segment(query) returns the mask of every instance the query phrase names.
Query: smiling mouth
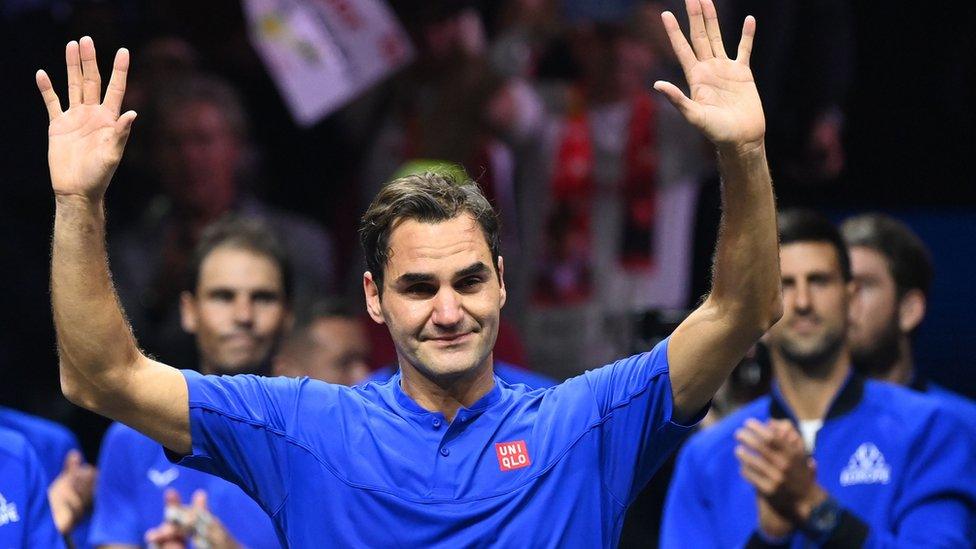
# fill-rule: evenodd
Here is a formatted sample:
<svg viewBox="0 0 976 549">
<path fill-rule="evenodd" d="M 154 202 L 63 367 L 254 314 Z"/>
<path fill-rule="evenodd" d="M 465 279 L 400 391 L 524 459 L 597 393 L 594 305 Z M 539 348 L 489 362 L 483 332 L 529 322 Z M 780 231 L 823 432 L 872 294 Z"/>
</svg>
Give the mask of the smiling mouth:
<svg viewBox="0 0 976 549">
<path fill-rule="evenodd" d="M 457 344 L 465 341 L 467 337 L 471 335 L 471 332 L 466 332 L 466 333 L 449 336 L 443 336 L 439 337 L 429 338 L 429 340 L 440 344 L 447 345 Z"/>
</svg>

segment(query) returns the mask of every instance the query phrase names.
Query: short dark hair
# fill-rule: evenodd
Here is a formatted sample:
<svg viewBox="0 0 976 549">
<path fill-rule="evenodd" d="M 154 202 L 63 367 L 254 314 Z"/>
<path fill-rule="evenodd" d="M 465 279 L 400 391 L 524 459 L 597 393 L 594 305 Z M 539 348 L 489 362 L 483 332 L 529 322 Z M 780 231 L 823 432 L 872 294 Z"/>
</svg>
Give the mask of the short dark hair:
<svg viewBox="0 0 976 549">
<path fill-rule="evenodd" d="M 366 263 L 380 292 L 382 292 L 384 270 L 389 258 L 389 237 L 396 225 L 403 220 L 412 219 L 426 223 L 435 223 L 450 220 L 464 213 L 468 213 L 477 221 L 481 228 L 492 256 L 492 260 L 497 273 L 500 250 L 499 225 L 498 216 L 475 182 L 465 176 L 460 177 L 446 171 L 439 173 L 428 171 L 395 179 L 382 188 L 362 218 L 359 230 L 360 239 L 365 255 Z"/>
<path fill-rule="evenodd" d="M 912 289 L 918 289 L 927 297 L 929 293 L 934 275 L 934 270 L 931 255 L 924 243 L 907 225 L 889 216 L 878 213 L 866 213 L 847 219 L 841 226 L 841 233 L 848 247 L 862 246 L 872 249 L 884 256 L 887 262 L 889 271 L 895 282 L 899 298 Z"/>
<path fill-rule="evenodd" d="M 204 228 L 199 240 L 192 253 L 186 274 L 185 290 L 195 294 L 199 281 L 201 267 L 208 256 L 216 249 L 226 247 L 244 250 L 269 258 L 278 268 L 282 279 L 282 284 L 286 302 L 290 304 L 293 296 L 292 266 L 286 250 L 272 229 L 261 219 L 238 216 L 234 214 L 227 214 Z"/>
<path fill-rule="evenodd" d="M 299 307 L 294 328 L 296 332 L 307 328 L 317 321 L 323 319 L 339 318 L 349 320 L 358 320 L 362 314 L 363 308 L 361 300 L 357 303 L 343 297 L 320 297 L 312 300 L 309 305 Z"/>
<path fill-rule="evenodd" d="M 852 281 L 852 276 L 849 255 L 845 244 L 837 228 L 826 218 L 820 214 L 811 210 L 799 209 L 791 209 L 780 212 L 778 219 L 780 242 L 781 246 L 793 243 L 810 242 L 820 242 L 830 244 L 835 250 L 844 281 Z"/>
</svg>

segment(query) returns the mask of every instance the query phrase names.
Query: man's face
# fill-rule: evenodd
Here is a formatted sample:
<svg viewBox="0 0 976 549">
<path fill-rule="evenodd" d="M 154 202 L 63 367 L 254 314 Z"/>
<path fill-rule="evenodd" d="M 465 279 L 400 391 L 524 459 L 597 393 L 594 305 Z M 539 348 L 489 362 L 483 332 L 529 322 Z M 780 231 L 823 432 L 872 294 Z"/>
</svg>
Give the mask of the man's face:
<svg viewBox="0 0 976 549">
<path fill-rule="evenodd" d="M 856 246 L 849 249 L 852 269 L 856 290 L 851 303 L 848 339 L 855 364 L 871 375 L 883 374 L 891 368 L 899 357 L 899 342 L 902 335 L 898 315 L 899 308 L 897 287 L 884 255 L 869 247 Z"/>
<path fill-rule="evenodd" d="M 230 373 L 253 372 L 267 361 L 290 317 L 286 306 L 281 273 L 272 259 L 243 249 L 231 247 L 217 247 L 205 258 L 200 268 L 198 284 L 195 295 L 185 291 L 181 298 L 182 325 L 187 332 L 195 334 L 202 367 L 210 373 Z"/>
<path fill-rule="evenodd" d="M 184 207 L 194 211 L 207 212 L 213 209 L 221 212 L 230 206 L 236 191 L 235 173 L 241 153 L 241 144 L 220 107 L 206 101 L 194 101 L 179 106 L 168 113 L 160 129 L 160 138 L 157 144 L 157 166 L 165 189 L 170 196 Z"/>
<path fill-rule="evenodd" d="M 424 223 L 410 219 L 395 224 L 389 239 L 390 252 L 384 275 L 382 298 L 369 272 L 364 275 L 364 285 L 369 313 L 375 321 L 387 324 L 401 360 L 407 362 L 429 378 L 451 378 L 469 374 L 488 360 L 497 336 L 500 312 L 506 298 L 501 259 L 496 273 L 490 251 L 480 226 L 472 216 L 465 214 L 439 223 Z"/>
<path fill-rule="evenodd" d="M 844 281 L 835 249 L 830 243 L 810 241 L 787 244 L 781 247 L 780 256 L 784 306 L 784 316 L 768 333 L 768 341 L 773 350 L 792 363 L 812 372 L 821 370 L 835 357 L 844 344 L 847 327 L 848 303 L 850 288 Z"/>
<path fill-rule="evenodd" d="M 364 380 L 369 374 L 368 360 L 370 348 L 366 332 L 359 319 L 339 317 L 320 318 L 312 323 L 308 330 L 309 346 L 303 349 L 303 356 L 289 357 L 294 363 L 285 368 L 284 375 L 299 376 L 307 376 L 331 383 L 346 385 L 353 385 Z"/>
</svg>

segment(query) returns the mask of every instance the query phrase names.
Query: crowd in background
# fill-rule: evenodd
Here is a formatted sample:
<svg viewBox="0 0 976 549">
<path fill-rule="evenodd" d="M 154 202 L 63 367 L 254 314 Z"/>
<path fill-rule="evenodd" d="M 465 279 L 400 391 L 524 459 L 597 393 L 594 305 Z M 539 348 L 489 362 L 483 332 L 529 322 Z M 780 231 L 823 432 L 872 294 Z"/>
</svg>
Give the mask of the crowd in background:
<svg viewBox="0 0 976 549">
<path fill-rule="evenodd" d="M 109 256 L 117 291 L 141 346 L 164 363 L 205 370 L 202 333 L 187 326 L 185 290 L 197 288 L 201 258 L 193 256 L 209 226 L 230 216 L 256 220 L 276 234 L 291 260 L 295 328 L 289 336 L 283 324 L 261 368 L 353 384 L 394 363 L 395 354 L 384 328 L 362 317 L 362 260 L 356 234 L 358 217 L 384 183 L 405 170 L 462 169 L 479 183 L 502 217 L 501 245 L 509 294 L 495 359 L 560 380 L 647 346 L 705 293 L 719 214 L 719 184 L 711 149 L 662 97 L 647 92 L 655 80 L 683 81 L 659 20 L 662 9 L 681 10 L 668 1 L 581 2 L 546 0 L 390 2 L 417 50 L 414 62 L 311 129 L 295 127 L 248 41 L 237 2 L 6 2 L 0 11 L 15 67 L 54 69 L 65 38 L 91 34 L 104 53 L 124 44 L 134 53 L 126 106 L 140 113 L 123 162 L 109 192 Z M 863 50 L 902 47 L 872 40 L 857 7 L 843 0 L 754 2 L 716 1 L 727 33 L 736 36 L 746 13 L 757 17 L 760 32 L 752 63 L 768 122 L 767 144 L 779 204 L 840 209 L 910 206 L 927 186 L 949 207 L 972 199 L 971 172 L 958 157 L 975 143 L 972 106 L 951 123 L 944 111 L 973 96 L 972 74 L 922 67 L 928 60 L 905 58 L 903 79 L 924 69 L 939 78 L 927 98 L 885 88 L 901 100 L 932 108 L 927 127 L 918 108 L 879 113 L 863 74 L 877 74 L 879 61 Z M 8 72 L 6 108 L 37 113 L 11 114 L 10 132 L 25 132 L 0 205 L 4 235 L 10 324 L 0 336 L 0 365 L 6 379 L 1 401 L 69 424 L 81 435 L 84 452 L 93 462 L 105 424 L 56 398 L 57 382 L 46 290 L 49 211 L 40 107 L 28 71 Z M 769 365 L 760 348 L 757 359 L 745 362 L 718 404 L 743 403 L 769 387 Z M 660 485 L 652 481 L 647 501 L 638 501 L 622 543 L 654 537 L 667 477 Z M 896 125 L 944 130 L 933 155 L 910 134 L 897 149 L 890 128 L 875 124 L 887 117 Z M 320 340 L 344 341 L 352 347 L 333 357 Z M 913 158 L 875 159 L 884 148 L 915 153 Z M 972 68 L 973 52 L 962 47 L 958 63 Z M 957 374 L 965 389 L 974 390 L 972 374 Z M 936 91 L 955 84 L 960 89 L 936 100 Z"/>
</svg>

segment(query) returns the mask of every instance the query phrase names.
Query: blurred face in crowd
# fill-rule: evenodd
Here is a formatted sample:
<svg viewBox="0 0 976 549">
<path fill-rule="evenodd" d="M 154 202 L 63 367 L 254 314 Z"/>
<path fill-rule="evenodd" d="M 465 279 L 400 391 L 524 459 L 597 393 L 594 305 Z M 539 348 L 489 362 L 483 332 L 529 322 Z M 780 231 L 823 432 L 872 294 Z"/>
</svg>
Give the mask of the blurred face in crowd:
<svg viewBox="0 0 976 549">
<path fill-rule="evenodd" d="M 903 335 L 899 321 L 899 303 L 897 287 L 885 256 L 874 249 L 862 246 L 856 246 L 849 249 L 852 271 L 856 287 L 850 310 L 849 343 L 853 359 L 856 365 L 870 375 L 882 374 L 888 371 L 900 357 L 900 340 Z"/>
<path fill-rule="evenodd" d="M 236 184 L 235 177 L 242 150 L 240 138 L 234 131 L 225 114 L 219 106 L 207 101 L 191 101 L 167 110 L 161 123 L 159 140 L 157 144 L 157 167 L 167 194 L 181 207 L 195 213 L 215 217 L 229 209 L 236 195 Z"/>
<path fill-rule="evenodd" d="M 488 364 L 497 335 L 501 307 L 505 304 L 506 292 L 502 281 L 503 263 L 499 257 L 497 273 L 485 236 L 476 220 L 471 215 L 463 214 L 450 220 L 437 223 L 424 223 L 411 219 L 401 220 L 394 224 L 389 239 L 390 252 L 383 278 L 383 291 L 381 297 L 370 272 L 363 278 L 369 313 L 375 321 L 387 324 L 397 349 L 401 367 L 408 363 L 429 379 L 447 379 L 463 377 Z"/>
<path fill-rule="evenodd" d="M 826 242 L 809 241 L 786 244 L 781 247 L 780 260 L 784 305 L 784 314 L 780 321 L 770 329 L 767 335 L 771 351 L 792 364 L 799 366 L 809 373 L 817 373 L 830 366 L 844 346 L 848 322 L 848 303 L 852 286 L 844 281 L 837 254 L 833 246 Z"/>
<path fill-rule="evenodd" d="M 294 377 L 307 376 L 331 383 L 346 385 L 353 385 L 362 381 L 369 375 L 370 370 L 368 366 L 369 344 L 365 329 L 359 319 L 335 316 L 316 320 L 308 327 L 299 344 L 289 345 L 276 360 L 275 369 L 276 374 Z"/>
<path fill-rule="evenodd" d="M 267 361 L 290 317 L 286 304 L 282 276 L 277 264 L 270 258 L 245 249 L 223 246 L 213 250 L 202 262 L 195 293 L 185 292 L 181 297 L 181 312 L 183 329 L 195 335 L 203 369 L 207 373 L 232 373 L 255 372 Z"/>
</svg>

